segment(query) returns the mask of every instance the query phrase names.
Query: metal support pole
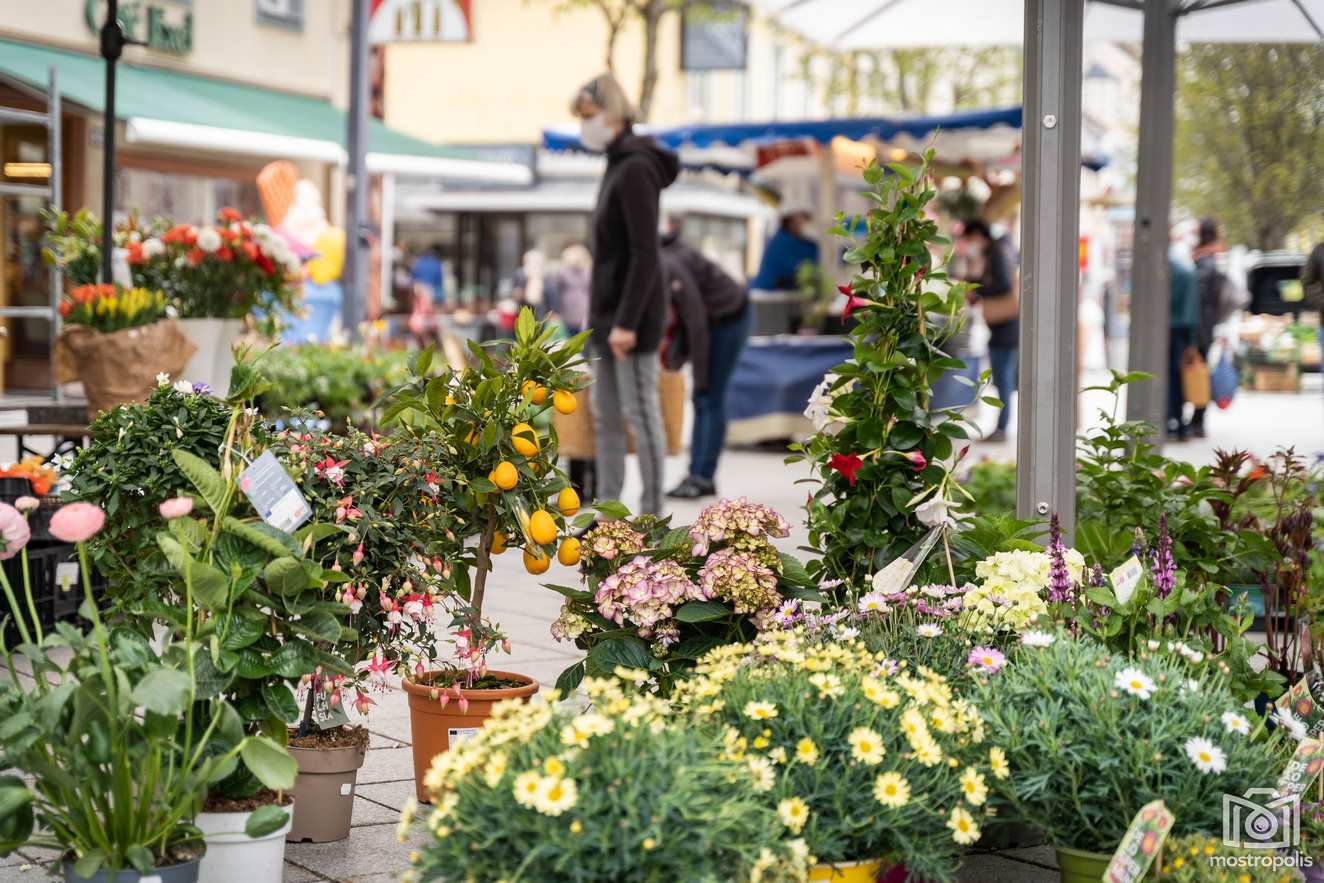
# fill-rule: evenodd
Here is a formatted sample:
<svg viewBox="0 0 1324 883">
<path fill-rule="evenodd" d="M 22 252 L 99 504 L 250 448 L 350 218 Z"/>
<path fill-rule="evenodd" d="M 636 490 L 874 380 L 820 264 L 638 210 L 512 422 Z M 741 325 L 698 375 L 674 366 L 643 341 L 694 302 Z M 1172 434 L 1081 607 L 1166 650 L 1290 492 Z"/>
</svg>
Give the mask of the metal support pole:
<svg viewBox="0 0 1324 883">
<path fill-rule="evenodd" d="M 842 271 L 840 258 L 843 242 L 825 232 L 835 225 L 838 210 L 835 156 L 831 141 L 820 146 L 819 161 L 817 220 L 816 228 L 820 236 L 819 256 L 820 272 L 823 278 L 830 281 L 834 287 L 839 282 Z"/>
<path fill-rule="evenodd" d="M 126 41 L 118 17 L 118 0 L 107 0 L 107 18 L 100 31 L 100 51 L 105 63 L 105 92 L 103 122 L 103 205 L 101 257 L 101 276 L 104 283 L 112 283 L 112 230 L 115 199 L 116 91 L 116 67 Z"/>
<path fill-rule="evenodd" d="M 62 104 L 59 90 L 58 73 L 56 67 L 50 67 L 48 75 L 47 100 L 48 128 L 48 160 L 50 167 L 49 188 L 49 204 L 54 212 L 63 209 L 63 200 L 61 174 L 62 168 Z M 53 354 L 55 341 L 61 331 L 61 319 L 59 308 L 62 295 L 62 280 L 60 270 L 53 264 L 49 272 L 50 300 L 50 316 L 49 343 Z M 51 389 L 53 401 L 61 401 L 60 386 L 52 369 Z"/>
<path fill-rule="evenodd" d="M 368 88 L 367 72 L 368 54 L 367 26 L 369 0 L 352 0 L 350 44 L 350 81 L 347 144 L 348 157 L 347 170 L 346 252 L 343 279 L 342 321 L 346 335 L 352 340 L 357 338 L 366 292 L 369 264 L 366 234 L 368 179 L 366 168 Z"/>
<path fill-rule="evenodd" d="M 1127 419 L 1149 421 L 1160 429 L 1156 442 L 1161 444 L 1166 415 L 1170 304 L 1168 257 L 1173 154 L 1176 35 L 1177 20 L 1174 0 L 1145 0 L 1136 197 L 1130 307 L 1129 370 L 1151 373 L 1155 380 L 1129 386 L 1127 394 Z"/>
<path fill-rule="evenodd" d="M 1074 530 L 1075 505 L 1076 351 L 1082 59 L 1084 0 L 1025 0 L 1025 16 L 1021 292 L 1020 395 L 1018 412 L 1017 481 L 1018 516 L 1045 520 L 1056 511 L 1069 542 Z"/>
</svg>

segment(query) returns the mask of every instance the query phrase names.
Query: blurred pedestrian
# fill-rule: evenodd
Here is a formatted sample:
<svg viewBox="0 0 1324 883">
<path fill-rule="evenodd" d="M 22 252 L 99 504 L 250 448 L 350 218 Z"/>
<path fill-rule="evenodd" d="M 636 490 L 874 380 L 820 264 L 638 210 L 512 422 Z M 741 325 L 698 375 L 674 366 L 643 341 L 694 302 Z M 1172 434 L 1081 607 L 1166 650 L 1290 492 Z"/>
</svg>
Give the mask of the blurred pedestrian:
<svg viewBox="0 0 1324 883">
<path fill-rule="evenodd" d="M 766 243 L 757 273 L 750 283 L 750 288 L 767 291 L 800 290 L 799 274 L 802 266 L 807 263 L 816 266 L 819 258 L 819 243 L 809 235 L 812 228 L 813 215 L 808 209 L 788 201 L 782 207 L 779 227 Z"/>
<path fill-rule="evenodd" d="M 442 259 L 442 247 L 438 244 L 432 244 L 410 264 L 410 271 L 415 287 L 422 286 L 426 289 L 422 294 L 426 294 L 430 306 L 438 307 L 445 301 L 444 280 L 444 265 Z"/>
<path fill-rule="evenodd" d="M 1194 344 L 1208 366 L 1214 342 L 1225 338 L 1218 329 L 1239 307 L 1241 300 L 1237 285 L 1218 268 L 1218 257 L 1226 248 L 1217 218 L 1207 217 L 1199 221 L 1198 242 L 1192 253 L 1194 262 L 1199 303 L 1199 321 Z M 1189 428 L 1191 435 L 1197 438 L 1206 438 L 1205 419 L 1206 406 L 1194 408 Z"/>
<path fill-rule="evenodd" d="M 542 319 L 547 311 L 549 301 L 545 258 L 541 250 L 529 249 L 523 256 L 521 267 L 515 274 L 512 287 L 512 297 L 517 305 L 517 309 L 527 306 L 532 310 L 536 318 Z"/>
<path fill-rule="evenodd" d="M 587 328 L 592 270 L 592 256 L 582 243 L 572 243 L 562 251 L 561 266 L 556 275 L 557 285 L 555 310 L 570 335 L 577 334 Z"/>
<path fill-rule="evenodd" d="M 659 515 L 662 510 L 662 481 L 666 446 L 658 391 L 659 347 L 668 305 L 659 242 L 659 206 L 661 190 L 677 179 L 679 159 L 650 138 L 633 133 L 635 111 L 617 80 L 608 72 L 585 84 L 571 100 L 572 112 L 581 119 L 580 142 L 590 150 L 603 152 L 608 158 L 592 221 L 593 263 L 589 309 L 591 336 L 592 403 L 596 446 L 596 491 L 598 499 L 618 499 L 625 479 L 626 425 L 633 431 L 644 489 L 639 512 Z"/>
<path fill-rule="evenodd" d="M 1186 350 L 1194 345 L 1200 322 L 1200 304 L 1194 267 L 1176 253 L 1170 253 L 1170 331 L 1169 336 L 1167 430 L 1169 435 L 1180 441 L 1187 441 L 1189 431 L 1184 416 L 1185 397 L 1183 392 L 1182 369 Z"/>
<path fill-rule="evenodd" d="M 1012 410 L 1012 397 L 1018 386 L 1019 309 L 1018 252 L 1006 234 L 995 235 L 986 221 L 977 218 L 966 222 L 961 231 L 962 249 L 971 268 L 970 279 L 977 284 L 969 298 L 970 304 L 978 303 L 989 331 L 988 350 L 992 380 L 1002 404 L 994 431 L 985 437 L 988 442 L 1001 442 L 1007 439 Z"/>
<path fill-rule="evenodd" d="M 689 475 L 666 495 L 673 498 L 692 499 L 716 495 L 715 476 L 719 458 L 724 446 L 727 426 L 726 400 L 729 383 L 753 322 L 747 288 L 681 238 L 681 224 L 674 221 L 662 239 L 663 264 L 667 274 L 673 316 L 661 351 L 666 368 L 677 371 L 688 360 L 692 365 L 694 419 L 691 438 Z"/>
</svg>

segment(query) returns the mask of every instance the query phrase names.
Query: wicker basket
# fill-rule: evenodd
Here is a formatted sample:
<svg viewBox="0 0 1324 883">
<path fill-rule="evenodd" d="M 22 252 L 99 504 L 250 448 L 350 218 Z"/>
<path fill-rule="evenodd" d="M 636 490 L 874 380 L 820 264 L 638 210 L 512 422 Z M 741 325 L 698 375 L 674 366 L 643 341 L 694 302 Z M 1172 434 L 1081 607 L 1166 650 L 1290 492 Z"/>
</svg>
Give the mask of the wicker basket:
<svg viewBox="0 0 1324 883">
<path fill-rule="evenodd" d="M 587 387 L 576 392 L 577 408 L 572 415 L 555 414 L 554 424 L 558 439 L 558 451 L 562 456 L 572 459 L 592 460 L 595 455 L 594 431 L 589 391 Z M 659 375 L 659 392 L 668 456 L 676 456 L 682 452 L 685 396 L 685 381 L 682 371 L 663 371 Z M 627 430 L 628 452 L 635 452 L 634 440 Z"/>
</svg>

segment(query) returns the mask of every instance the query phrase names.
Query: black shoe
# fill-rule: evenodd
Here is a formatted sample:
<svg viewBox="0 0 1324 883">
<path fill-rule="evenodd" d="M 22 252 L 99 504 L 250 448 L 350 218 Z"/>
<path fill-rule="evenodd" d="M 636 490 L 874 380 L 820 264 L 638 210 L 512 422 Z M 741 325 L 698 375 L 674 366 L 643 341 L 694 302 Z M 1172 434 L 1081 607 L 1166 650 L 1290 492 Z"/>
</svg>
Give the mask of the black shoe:
<svg viewBox="0 0 1324 883">
<path fill-rule="evenodd" d="M 1207 434 L 1204 425 L 1192 425 L 1189 430 L 1191 437 L 1198 439 L 1203 439 L 1207 438 Z"/>
<path fill-rule="evenodd" d="M 716 495 L 716 489 L 714 484 L 706 479 L 695 477 L 688 477 L 665 495 L 669 498 L 678 499 L 696 499 Z"/>
</svg>

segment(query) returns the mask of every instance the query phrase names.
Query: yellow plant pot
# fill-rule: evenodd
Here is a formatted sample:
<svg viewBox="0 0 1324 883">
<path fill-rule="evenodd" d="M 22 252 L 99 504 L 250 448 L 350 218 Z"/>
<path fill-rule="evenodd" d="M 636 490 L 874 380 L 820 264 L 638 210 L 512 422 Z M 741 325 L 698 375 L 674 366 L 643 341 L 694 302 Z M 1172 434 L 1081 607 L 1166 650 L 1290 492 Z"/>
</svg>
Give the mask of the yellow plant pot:
<svg viewBox="0 0 1324 883">
<path fill-rule="evenodd" d="M 811 868 L 809 878 L 810 883 L 875 883 L 884 865 L 881 860 L 865 860 L 861 861 L 816 865 Z"/>
</svg>

